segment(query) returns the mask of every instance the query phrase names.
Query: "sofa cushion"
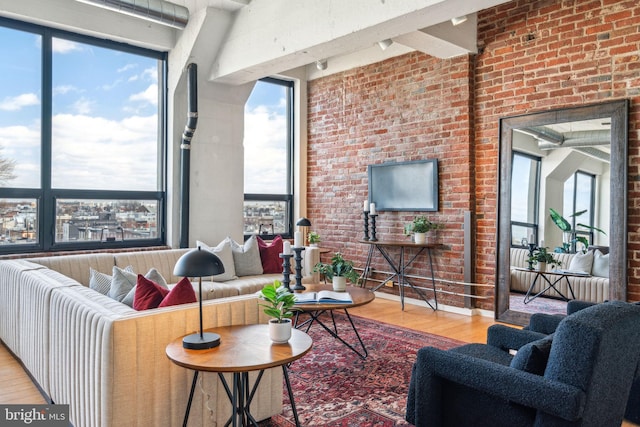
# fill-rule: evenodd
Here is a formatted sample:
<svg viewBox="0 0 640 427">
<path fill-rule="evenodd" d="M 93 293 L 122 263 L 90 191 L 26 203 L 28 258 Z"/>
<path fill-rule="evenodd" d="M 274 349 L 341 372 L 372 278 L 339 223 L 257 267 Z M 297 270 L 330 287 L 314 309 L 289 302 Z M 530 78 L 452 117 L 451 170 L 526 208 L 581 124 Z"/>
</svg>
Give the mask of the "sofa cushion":
<svg viewBox="0 0 640 427">
<path fill-rule="evenodd" d="M 593 264 L 591 272 L 593 276 L 609 278 L 609 254 L 604 254 L 599 250 L 596 249 L 593 255 Z"/>
<path fill-rule="evenodd" d="M 225 239 L 215 247 L 211 247 L 202 241 L 197 241 L 196 246 L 214 253 L 219 258 L 223 265 L 225 271 L 220 274 L 212 276 L 212 280 L 218 282 L 232 280 L 237 278 L 235 270 L 232 247 L 229 239 Z"/>
<path fill-rule="evenodd" d="M 94 290 L 104 295 L 108 294 L 110 289 L 112 280 L 112 276 L 98 271 L 90 267 L 89 287 Z"/>
<path fill-rule="evenodd" d="M 261 260 L 264 274 L 273 274 L 282 272 L 282 261 L 279 256 L 283 251 L 283 242 L 282 237 L 278 235 L 273 239 L 271 243 L 267 243 L 258 236 L 257 239 L 259 247 Z"/>
<path fill-rule="evenodd" d="M 236 275 L 239 277 L 246 276 L 263 274 L 264 270 L 263 269 L 257 237 L 256 235 L 253 235 L 242 245 L 229 238 L 228 238 L 231 244 L 234 263 Z"/>
<path fill-rule="evenodd" d="M 543 375 L 548 361 L 552 343 L 553 334 L 536 341 L 534 341 L 523 346 L 518 350 L 511 362 L 510 366 L 514 368 L 538 375 Z"/>
<path fill-rule="evenodd" d="M 591 274 L 592 266 L 594 258 L 594 255 L 592 251 L 588 251 L 585 253 L 577 252 L 571 259 L 568 269 L 569 271 L 582 273 Z"/>
<path fill-rule="evenodd" d="M 137 274 L 137 283 L 135 289 L 135 295 L 133 303 L 133 308 L 138 311 L 157 308 L 170 291 L 160 286 L 156 283 L 146 278 L 142 274 Z"/>
<path fill-rule="evenodd" d="M 163 299 L 158 307 L 164 307 L 189 303 L 197 302 L 196 295 L 189 279 L 185 277 L 178 282 Z"/>
<path fill-rule="evenodd" d="M 132 271 L 134 270 L 129 266 L 124 269 L 114 266 L 110 290 L 107 295 L 108 296 L 133 308 L 134 303 L 138 274 Z M 155 268 L 151 268 L 144 276 L 148 279 L 153 281 L 160 286 L 168 291 L 168 287 L 166 281 Z"/>
</svg>

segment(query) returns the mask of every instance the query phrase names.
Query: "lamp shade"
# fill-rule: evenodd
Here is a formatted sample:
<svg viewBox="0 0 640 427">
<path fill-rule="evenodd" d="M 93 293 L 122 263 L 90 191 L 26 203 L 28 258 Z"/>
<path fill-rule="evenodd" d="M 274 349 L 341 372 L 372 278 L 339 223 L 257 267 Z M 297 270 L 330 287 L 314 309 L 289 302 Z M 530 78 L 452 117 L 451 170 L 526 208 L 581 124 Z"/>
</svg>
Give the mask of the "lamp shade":
<svg viewBox="0 0 640 427">
<path fill-rule="evenodd" d="M 191 250 L 180 257 L 176 263 L 173 273 L 175 276 L 188 277 L 197 277 L 210 276 L 224 273 L 225 269 L 220 259 L 214 254 L 207 250 L 203 250 L 199 247 Z"/>
<path fill-rule="evenodd" d="M 304 226 L 309 227 L 311 226 L 311 222 L 306 218 L 304 217 L 300 217 L 296 223 L 297 226 Z"/>
</svg>

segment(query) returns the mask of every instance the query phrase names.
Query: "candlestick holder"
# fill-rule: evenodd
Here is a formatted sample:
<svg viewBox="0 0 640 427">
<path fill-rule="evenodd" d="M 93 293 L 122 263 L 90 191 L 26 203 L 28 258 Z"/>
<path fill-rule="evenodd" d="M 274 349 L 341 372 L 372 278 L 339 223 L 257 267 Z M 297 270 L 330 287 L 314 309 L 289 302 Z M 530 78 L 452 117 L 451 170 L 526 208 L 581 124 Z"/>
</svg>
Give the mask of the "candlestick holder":
<svg viewBox="0 0 640 427">
<path fill-rule="evenodd" d="M 533 263 L 532 259 L 534 250 L 536 249 L 536 243 L 528 243 L 529 250 L 528 267 L 529 270 L 533 270 Z"/>
<path fill-rule="evenodd" d="M 293 254 L 286 254 L 282 253 L 278 256 L 283 259 L 283 265 L 282 263 L 283 271 L 283 285 L 286 289 L 291 290 L 290 285 L 290 275 L 291 271 L 290 267 L 291 267 L 290 261 L 293 256 Z"/>
<path fill-rule="evenodd" d="M 375 214 L 371 214 L 369 215 L 371 218 L 371 239 L 370 237 L 369 241 L 376 241 L 378 240 L 376 236 L 376 217 L 379 215 Z"/>
<path fill-rule="evenodd" d="M 364 236 L 363 240 L 367 241 L 370 239 L 369 234 L 369 221 L 368 219 L 369 215 L 369 211 L 363 211 L 364 217 Z"/>
<path fill-rule="evenodd" d="M 302 257 L 301 252 L 306 249 L 303 247 L 293 247 L 295 263 L 295 275 L 296 283 L 292 289 L 295 291 L 302 291 L 306 289 L 302 284 Z"/>
</svg>

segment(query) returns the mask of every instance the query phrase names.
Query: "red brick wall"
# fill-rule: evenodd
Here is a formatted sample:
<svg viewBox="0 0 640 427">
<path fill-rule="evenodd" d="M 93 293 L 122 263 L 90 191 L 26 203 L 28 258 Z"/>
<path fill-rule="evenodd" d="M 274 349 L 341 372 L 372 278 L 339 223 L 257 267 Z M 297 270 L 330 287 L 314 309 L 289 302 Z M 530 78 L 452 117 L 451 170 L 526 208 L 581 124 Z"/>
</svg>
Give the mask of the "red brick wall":
<svg viewBox="0 0 640 427">
<path fill-rule="evenodd" d="M 629 300 L 640 300 L 640 248 L 637 231 L 640 224 L 638 171 L 639 141 L 637 126 L 640 110 L 636 105 L 640 99 L 640 7 L 633 1 L 531 1 L 521 0 L 481 12 L 478 21 L 479 54 L 441 60 L 417 52 L 309 82 L 308 216 L 322 237 L 322 246 L 341 251 L 362 267 L 366 257 L 366 246 L 357 242 L 362 236 L 362 202 L 367 196 L 366 165 L 383 162 L 438 158 L 440 174 L 440 210 L 429 217 L 446 225 L 438 234 L 438 240 L 446 249 L 437 252 L 437 277 L 462 282 L 463 215 L 465 211 L 476 212 L 476 283 L 495 283 L 495 252 L 498 157 L 498 121 L 501 117 L 543 110 L 625 98 L 631 99 L 629 146 Z M 386 238 L 406 239 L 401 229 L 416 213 L 385 213 L 378 217 L 378 234 Z M 464 301 L 459 296 L 443 295 L 445 303 L 462 306 Z M 480 308 L 493 309 L 493 300 L 480 300 Z M 462 287 L 442 284 L 438 287 L 460 293 Z M 493 295 L 493 290 L 480 288 L 480 294 Z"/>
</svg>

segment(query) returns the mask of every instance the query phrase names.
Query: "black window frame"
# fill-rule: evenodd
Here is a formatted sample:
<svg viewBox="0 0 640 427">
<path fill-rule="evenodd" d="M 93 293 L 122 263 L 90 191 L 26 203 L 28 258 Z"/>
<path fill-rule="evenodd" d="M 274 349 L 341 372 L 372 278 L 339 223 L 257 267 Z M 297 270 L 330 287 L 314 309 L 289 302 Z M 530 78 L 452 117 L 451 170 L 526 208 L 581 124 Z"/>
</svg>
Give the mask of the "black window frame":
<svg viewBox="0 0 640 427">
<path fill-rule="evenodd" d="M 515 226 L 528 228 L 534 236 L 534 241 L 529 243 L 533 243 L 538 244 L 539 226 L 538 222 L 540 205 L 541 164 L 542 160 L 541 157 L 518 151 L 512 151 L 512 161 L 511 163 L 513 169 L 514 161 L 515 156 L 520 156 L 536 162 L 536 182 L 534 188 L 535 193 L 534 196 L 534 212 L 533 217 L 536 221 L 532 223 L 511 220 L 511 235 L 513 235 L 513 229 Z M 512 238 L 510 244 L 512 248 L 518 248 L 525 247 L 521 244 L 515 244 Z M 513 177 L 513 170 L 512 168 L 511 173 Z M 513 182 L 513 178 L 511 178 L 511 182 Z"/>
<path fill-rule="evenodd" d="M 0 254 L 17 254 L 24 253 L 103 249 L 108 248 L 127 248 L 160 246 L 166 244 L 166 210 L 167 130 L 167 53 L 139 47 L 21 21 L 0 17 L 0 26 L 42 36 L 42 74 L 41 88 L 42 92 L 41 117 L 41 180 L 40 189 L 0 187 L 0 199 L 35 199 L 37 204 L 38 228 L 37 232 L 38 236 L 37 243 L 14 244 L 0 245 Z M 158 166 L 158 191 L 94 190 L 66 189 L 51 188 L 52 160 L 52 143 L 53 85 L 52 38 L 58 38 L 155 59 L 159 61 L 158 86 L 161 90 L 158 109 Z M 56 212 L 56 203 L 58 199 L 101 200 L 154 200 L 158 202 L 157 223 L 157 237 L 146 239 L 125 239 L 113 241 L 92 240 L 88 241 L 55 242 Z"/>
<path fill-rule="evenodd" d="M 593 226 L 595 217 L 595 197 L 596 177 L 594 174 L 586 172 L 582 170 L 576 170 L 571 177 L 573 180 L 573 190 L 571 203 L 572 205 L 571 213 L 567 219 L 571 225 L 571 230 L 573 230 L 574 236 L 582 236 L 587 238 L 589 245 L 593 245 L 594 235 L 594 231 L 591 229 L 577 229 L 576 225 L 580 222 L 585 223 L 580 218 L 572 215 L 577 211 L 576 207 L 577 199 L 578 177 L 582 176 L 586 177 L 590 180 L 591 186 L 588 215 L 589 213 L 588 225 Z M 576 251 L 576 243 L 574 239 L 571 243 L 570 249 L 574 254 Z"/>
<path fill-rule="evenodd" d="M 287 163 L 286 194 L 266 194 L 244 193 L 244 202 L 250 201 L 273 202 L 285 202 L 287 206 L 285 210 L 285 233 L 259 233 L 260 238 L 271 239 L 278 235 L 284 238 L 293 238 L 293 212 L 294 190 L 294 100 L 295 89 L 293 81 L 270 77 L 266 77 L 259 80 L 268 83 L 276 84 L 288 88 L 287 97 L 287 109 L 286 113 L 287 123 Z M 252 234 L 243 233 L 246 241 Z"/>
</svg>

